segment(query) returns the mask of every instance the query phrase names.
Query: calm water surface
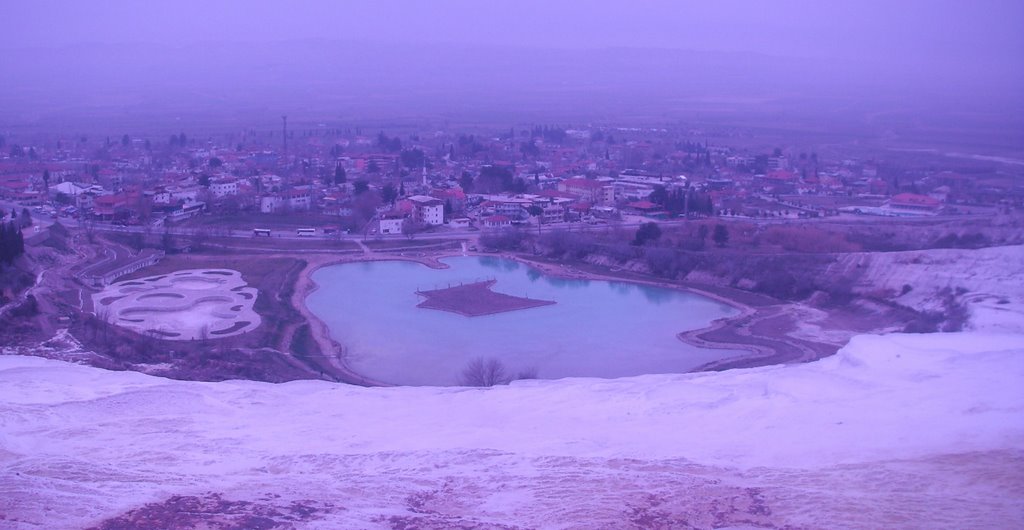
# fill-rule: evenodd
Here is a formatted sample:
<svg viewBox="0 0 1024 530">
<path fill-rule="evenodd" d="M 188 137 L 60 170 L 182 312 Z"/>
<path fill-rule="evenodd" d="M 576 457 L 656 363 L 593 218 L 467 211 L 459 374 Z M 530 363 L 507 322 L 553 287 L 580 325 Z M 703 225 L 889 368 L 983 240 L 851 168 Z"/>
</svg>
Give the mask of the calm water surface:
<svg viewBox="0 0 1024 530">
<path fill-rule="evenodd" d="M 739 355 L 741 351 L 700 349 L 677 340 L 677 333 L 706 326 L 712 320 L 737 313 L 735 309 L 702 296 L 666 289 L 619 282 L 558 279 L 516 262 L 494 257 L 455 257 L 442 260 L 451 268 L 436 270 L 417 263 L 398 261 L 363 262 L 323 267 L 312 276 L 320 288 L 307 298 L 309 309 L 327 324 L 334 339 L 348 348 L 350 366 L 364 376 L 390 383 L 408 385 L 454 385 L 468 362 L 477 357 L 499 358 L 511 373 L 535 367 L 540 378 L 559 378 L 571 376 L 614 377 L 656 373 L 681 373 L 713 360 Z M 474 318 L 415 306 L 423 299 L 414 292 L 492 278 L 497 280 L 493 290 L 511 295 L 557 301 L 554 305 Z"/>
</svg>

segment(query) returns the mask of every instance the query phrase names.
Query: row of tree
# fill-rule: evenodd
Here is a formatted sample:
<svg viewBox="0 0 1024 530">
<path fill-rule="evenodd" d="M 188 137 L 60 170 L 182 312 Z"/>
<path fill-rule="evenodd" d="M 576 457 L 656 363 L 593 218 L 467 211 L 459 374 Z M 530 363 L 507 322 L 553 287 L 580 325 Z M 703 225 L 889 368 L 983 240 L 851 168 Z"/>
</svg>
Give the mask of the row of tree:
<svg viewBox="0 0 1024 530">
<path fill-rule="evenodd" d="M 707 193 L 698 191 L 692 188 L 669 190 L 658 184 L 649 196 L 650 201 L 664 208 L 670 215 L 674 216 L 682 214 L 688 217 L 697 216 L 711 217 L 716 213 L 711 196 Z"/>
<path fill-rule="evenodd" d="M 640 225 L 635 234 L 632 245 L 637 246 L 642 246 L 650 242 L 654 242 L 661 238 L 662 232 L 659 226 L 654 222 L 648 222 Z M 727 227 L 722 224 L 716 224 L 711 235 L 713 240 L 717 246 L 723 247 L 729 242 L 729 233 Z M 699 248 L 703 248 L 704 243 L 709 235 L 709 229 L 707 225 L 703 224 L 698 229 L 698 236 L 700 244 Z"/>
<path fill-rule="evenodd" d="M 12 209 L 10 213 L 10 222 L 15 223 L 20 228 L 26 228 L 32 225 L 33 221 L 30 213 L 27 208 L 23 208 L 20 215 L 18 214 L 16 209 Z M 0 212 L 0 220 L 4 218 L 3 212 Z"/>
</svg>

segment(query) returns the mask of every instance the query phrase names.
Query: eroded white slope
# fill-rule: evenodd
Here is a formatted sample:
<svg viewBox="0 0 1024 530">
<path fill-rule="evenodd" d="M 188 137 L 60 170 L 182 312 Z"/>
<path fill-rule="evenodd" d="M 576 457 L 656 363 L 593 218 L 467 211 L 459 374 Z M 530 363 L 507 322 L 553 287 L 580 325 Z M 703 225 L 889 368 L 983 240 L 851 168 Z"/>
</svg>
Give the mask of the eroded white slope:
<svg viewBox="0 0 1024 530">
<path fill-rule="evenodd" d="M 983 331 L 1024 333 L 1024 282 L 1019 281 L 1024 275 L 1024 245 L 1015 245 L 974 249 L 935 249 L 895 252 L 848 253 L 829 271 L 836 276 L 857 278 L 855 287 L 858 292 L 871 293 L 887 291 L 896 297 L 895 301 L 905 306 L 924 311 L 943 311 L 948 293 L 954 293 L 969 309 L 971 316 L 968 329 Z"/>
<path fill-rule="evenodd" d="M 578 379 L 524 382 L 488 389 L 438 388 L 366 389 L 320 382 L 296 382 L 278 385 L 249 382 L 203 383 L 172 381 L 130 372 L 115 372 L 29 357 L 0 357 L 0 512 L 13 527 L 81 527 L 175 495 L 223 493 L 237 499 L 294 498 L 321 504 L 307 527 L 390 525 L 388 517 L 470 518 L 478 524 L 570 527 L 582 519 L 617 527 L 643 525 L 637 514 L 657 518 L 685 512 L 691 522 L 714 511 L 699 499 L 715 499 L 732 516 L 706 520 L 704 527 L 737 523 L 833 525 L 879 523 L 908 511 L 954 527 L 970 516 L 1015 523 L 1014 500 L 1024 493 L 1018 477 L 1024 434 L 1024 336 L 973 334 L 859 336 L 837 355 L 814 363 L 703 374 L 647 376 L 616 380 Z M 835 513 L 801 510 L 800 503 L 811 500 Z M 873 515 L 866 507 L 888 505 L 889 511 Z"/>
</svg>

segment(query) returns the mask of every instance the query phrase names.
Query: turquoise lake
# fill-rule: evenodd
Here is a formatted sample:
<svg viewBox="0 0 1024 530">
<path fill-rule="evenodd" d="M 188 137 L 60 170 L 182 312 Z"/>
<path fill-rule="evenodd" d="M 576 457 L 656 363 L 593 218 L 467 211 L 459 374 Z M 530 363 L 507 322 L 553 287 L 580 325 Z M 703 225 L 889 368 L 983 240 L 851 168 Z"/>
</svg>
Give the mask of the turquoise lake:
<svg viewBox="0 0 1024 530">
<path fill-rule="evenodd" d="M 456 385 L 467 363 L 478 357 L 499 359 L 511 375 L 526 369 L 535 369 L 539 378 L 550 379 L 576 376 L 610 378 L 645 374 L 686 372 L 710 361 L 741 355 L 742 351 L 701 349 L 678 340 L 678 332 L 704 327 L 717 318 L 737 314 L 734 308 L 703 296 L 675 290 L 620 282 L 559 279 L 512 260 L 493 257 L 454 257 L 441 260 L 450 268 L 432 269 L 416 262 L 398 261 L 361 262 L 323 267 L 312 275 L 319 288 L 306 299 L 309 309 L 327 324 L 333 338 L 348 349 L 348 364 L 359 374 L 379 381 L 402 385 Z M 496 279 L 494 291 L 516 296 L 555 301 L 553 305 L 478 317 L 415 307 L 424 299 L 415 292 L 486 279 Z"/>
</svg>

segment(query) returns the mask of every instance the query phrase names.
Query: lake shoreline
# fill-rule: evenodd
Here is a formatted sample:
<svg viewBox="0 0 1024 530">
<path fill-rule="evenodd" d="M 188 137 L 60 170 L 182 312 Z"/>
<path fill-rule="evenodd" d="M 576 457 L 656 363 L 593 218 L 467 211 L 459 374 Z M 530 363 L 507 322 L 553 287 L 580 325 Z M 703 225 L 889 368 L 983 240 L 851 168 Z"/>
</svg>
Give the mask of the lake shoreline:
<svg viewBox="0 0 1024 530">
<path fill-rule="evenodd" d="M 702 328 L 680 332 L 676 336 L 680 341 L 702 349 L 719 349 L 742 350 L 745 354 L 710 362 L 693 369 L 689 373 L 761 366 L 791 362 L 807 362 L 833 353 L 839 346 L 797 340 L 782 332 L 765 334 L 762 330 L 753 331 L 752 323 L 771 317 L 777 318 L 785 312 L 779 310 L 785 303 L 753 305 L 727 293 L 705 290 L 695 285 L 687 285 L 639 277 L 636 273 L 618 274 L 612 271 L 581 270 L 578 266 L 540 261 L 521 254 L 509 253 L 491 254 L 487 253 L 446 251 L 434 253 L 421 252 L 401 254 L 373 253 L 369 252 L 357 255 L 318 254 L 303 256 L 307 263 L 298 277 L 292 300 L 293 306 L 308 320 L 313 338 L 334 370 L 334 378 L 341 382 L 363 386 L 395 386 L 368 378 L 356 371 L 345 359 L 347 354 L 345 346 L 331 334 L 327 324 L 313 313 L 306 304 L 308 297 L 319 288 L 311 276 L 321 268 L 332 265 L 373 261 L 407 261 L 419 263 L 434 269 L 449 268 L 441 259 L 464 256 L 495 257 L 512 260 L 556 278 L 618 282 L 657 287 L 699 295 L 734 308 L 739 314 L 717 319 Z"/>
<path fill-rule="evenodd" d="M 581 270 L 581 264 L 566 264 L 538 261 L 519 255 L 510 254 L 502 256 L 534 267 L 547 274 L 568 279 L 615 281 L 646 285 L 695 294 L 720 302 L 737 310 L 739 314 L 714 320 L 707 326 L 677 333 L 677 338 L 682 342 L 704 349 L 744 350 L 746 354 L 710 362 L 695 368 L 689 372 L 719 371 L 736 368 L 747 368 L 795 362 L 810 362 L 833 354 L 841 347 L 834 344 L 796 339 L 785 332 L 759 329 L 758 323 L 774 318 L 792 319 L 785 311 L 787 302 L 752 293 L 726 291 L 721 287 L 682 283 L 655 279 L 634 272 Z M 755 296 L 759 299 L 757 305 L 750 303 Z M 592 270 L 601 266 L 584 265 Z"/>
</svg>

